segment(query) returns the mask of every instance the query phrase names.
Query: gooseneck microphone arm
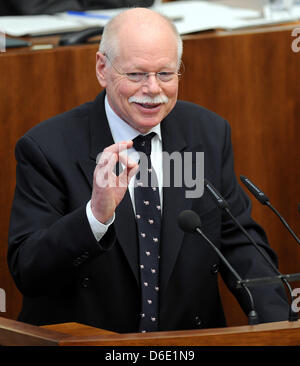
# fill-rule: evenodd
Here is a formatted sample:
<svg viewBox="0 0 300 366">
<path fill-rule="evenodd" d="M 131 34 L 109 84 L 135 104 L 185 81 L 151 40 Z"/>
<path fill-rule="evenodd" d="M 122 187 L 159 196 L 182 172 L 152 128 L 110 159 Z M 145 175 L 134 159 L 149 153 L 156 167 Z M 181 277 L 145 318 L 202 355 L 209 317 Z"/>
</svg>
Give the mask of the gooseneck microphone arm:
<svg viewBox="0 0 300 366">
<path fill-rule="evenodd" d="M 260 203 L 267 206 L 273 211 L 283 224 L 293 237 L 300 246 L 300 240 L 282 216 L 273 206 L 270 202 L 269 198 L 255 185 L 246 177 L 242 175 L 241 174 L 240 178 L 242 182 L 246 187 L 254 196 Z M 299 207 L 299 212 L 300 210 L 300 205 Z"/>
<path fill-rule="evenodd" d="M 254 301 L 251 293 L 247 286 L 243 282 L 242 278 L 239 275 L 230 264 L 221 252 L 203 232 L 200 228 L 201 222 L 199 217 L 194 211 L 188 210 L 184 210 L 186 211 L 182 211 L 178 217 L 178 224 L 184 232 L 193 233 L 197 233 L 204 238 L 204 239 L 217 254 L 222 261 L 229 270 L 241 285 L 247 294 L 249 298 L 250 304 L 251 309 L 248 315 L 248 324 L 251 325 L 258 324 L 258 317 L 257 313 L 255 309 Z"/>
<path fill-rule="evenodd" d="M 247 238 L 255 247 L 269 264 L 277 274 L 281 274 L 280 273 L 277 268 L 267 255 L 265 253 L 256 243 L 253 239 L 244 228 L 238 221 L 231 212 L 229 208 L 229 204 L 227 202 L 216 189 L 217 188 L 213 187 L 211 183 L 206 180 L 205 181 L 205 186 L 207 190 L 214 200 L 219 208 L 223 209 L 240 229 Z"/>
<path fill-rule="evenodd" d="M 282 276 L 281 279 L 287 288 L 289 292 L 291 300 L 292 302 L 293 298 L 292 289 L 289 283 L 286 279 L 267 255 L 257 244 L 254 240 L 239 222 L 230 211 L 229 205 L 226 201 L 216 189 L 209 181 L 205 179 L 205 186 L 207 190 L 216 203 L 219 208 L 224 210 L 232 220 L 239 228 L 251 243 L 263 257 L 277 275 Z M 293 311 L 292 307 L 290 307 L 289 317 L 289 321 L 298 321 L 298 314 Z M 259 195 L 259 200 L 264 201 L 268 197 Z"/>
<path fill-rule="evenodd" d="M 275 207 L 268 201 L 266 204 L 276 215 L 284 225 L 296 241 L 300 246 L 300 239 L 299 239 L 291 228 L 286 221 L 281 215 Z"/>
<path fill-rule="evenodd" d="M 249 325 L 253 325 L 258 323 L 258 316 L 256 312 L 253 298 L 251 293 L 247 286 L 243 283 L 242 282 L 242 279 L 222 254 L 220 251 L 209 239 L 202 231 L 201 229 L 197 227 L 196 230 L 205 240 L 217 254 L 221 259 L 226 266 L 230 269 L 231 273 L 235 276 L 237 280 L 241 282 L 242 284 L 242 288 L 247 292 L 249 298 L 251 310 L 248 315 L 248 323 Z"/>
</svg>

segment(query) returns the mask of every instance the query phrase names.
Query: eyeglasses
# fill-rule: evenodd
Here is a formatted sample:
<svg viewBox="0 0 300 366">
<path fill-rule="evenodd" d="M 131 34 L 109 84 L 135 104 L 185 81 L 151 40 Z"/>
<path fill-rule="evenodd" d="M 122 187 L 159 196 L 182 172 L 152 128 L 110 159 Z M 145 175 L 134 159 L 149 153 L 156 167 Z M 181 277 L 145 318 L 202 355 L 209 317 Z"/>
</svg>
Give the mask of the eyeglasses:
<svg viewBox="0 0 300 366">
<path fill-rule="evenodd" d="M 157 79 L 158 80 L 162 82 L 168 82 L 172 80 L 177 76 L 180 76 L 180 74 L 175 72 L 163 72 L 165 71 L 157 72 L 140 72 L 122 73 L 116 68 L 107 55 L 108 54 L 104 54 L 116 72 L 120 75 L 127 77 L 127 79 L 133 82 L 139 83 L 144 82 L 152 75 L 154 75 Z"/>
</svg>

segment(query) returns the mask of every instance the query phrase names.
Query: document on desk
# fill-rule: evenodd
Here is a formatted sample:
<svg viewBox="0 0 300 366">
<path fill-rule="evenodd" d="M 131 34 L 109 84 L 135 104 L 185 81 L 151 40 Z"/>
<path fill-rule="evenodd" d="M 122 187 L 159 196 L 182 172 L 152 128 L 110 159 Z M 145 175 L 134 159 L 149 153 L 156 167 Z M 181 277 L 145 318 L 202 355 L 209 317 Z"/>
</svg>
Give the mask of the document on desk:
<svg viewBox="0 0 300 366">
<path fill-rule="evenodd" d="M 234 19 L 224 19 L 223 24 L 223 29 L 230 30 L 242 29 L 246 28 L 270 25 L 280 24 L 299 21 L 300 17 L 300 5 L 294 5 L 292 9 L 288 10 L 272 11 L 269 6 L 265 6 L 262 10 L 262 14 L 260 17 L 249 19 L 241 17 Z"/>
<path fill-rule="evenodd" d="M 152 9 L 157 11 L 164 15 L 174 22 L 180 34 L 186 34 L 208 30 L 221 28 L 225 18 L 235 20 L 240 19 L 240 17 L 249 19 L 256 18 L 260 15 L 260 12 L 250 9 L 238 9 L 222 5 L 216 4 L 210 1 L 196 1 L 194 0 L 190 1 L 184 0 L 186 1 L 178 1 L 163 3 L 159 5 L 151 7 Z M 86 14 L 103 15 L 113 16 L 125 9 L 115 9 L 111 10 L 87 11 Z M 86 19 L 86 22 L 93 22 L 93 19 Z M 65 19 L 71 18 L 64 14 Z"/>
<path fill-rule="evenodd" d="M 161 13 L 173 21 L 181 35 L 216 29 L 232 30 L 263 25 L 269 25 L 293 21 L 300 19 L 300 5 L 295 5 L 291 11 L 275 11 L 271 13 L 268 9 L 263 7 L 259 10 L 233 7 L 219 4 L 212 1 L 193 1 L 178 1 L 163 3 L 157 6 L 151 7 L 155 10 Z M 106 15 L 113 16 L 125 9 L 115 9 L 113 10 L 90 11 L 85 13 L 99 15 Z M 93 18 L 85 21 L 93 23 Z"/>
<path fill-rule="evenodd" d="M 0 30 L 5 33 L 12 36 L 40 35 L 52 34 L 65 32 L 69 32 L 79 30 L 86 28 L 86 24 L 79 23 L 77 20 L 67 19 L 61 19 L 60 17 L 52 15 L 35 15 L 33 16 L 4 16 L 0 17 Z"/>
<path fill-rule="evenodd" d="M 300 19 L 300 5 L 295 5 L 291 11 L 274 12 L 268 15 L 266 12 L 250 9 L 242 8 L 235 8 L 219 4 L 209 1 L 178 1 L 163 3 L 152 8 L 161 13 L 173 21 L 181 35 L 214 29 L 234 29 L 293 21 Z M 0 17 L 0 31 L 12 36 L 37 35 L 42 35 L 75 31 L 97 26 L 104 26 L 111 18 L 126 9 L 124 8 L 115 9 L 97 10 L 82 12 L 68 12 L 51 15 L 21 16 L 4 16 Z"/>
<path fill-rule="evenodd" d="M 108 22 L 110 18 L 125 10 L 125 8 L 115 9 L 97 10 L 82 12 L 68 12 L 51 15 L 19 16 L 4 16 L 0 17 L 0 30 L 11 36 L 40 35 L 68 32 L 80 30 L 90 27 L 98 26 L 103 26 Z M 205 1 L 176 1 L 155 6 L 152 8 L 163 14 L 174 21 L 180 33 L 184 34 L 219 28 L 223 20 L 228 17 L 235 18 L 235 9 Z M 250 17 L 258 15 L 253 10 L 241 9 L 242 15 L 246 17 Z"/>
<path fill-rule="evenodd" d="M 124 8 L 118 8 L 120 9 L 103 10 L 88 12 L 80 12 L 72 11 L 50 15 L 17 16 L 0 16 L 0 30 L 11 36 L 28 36 L 26 35 L 34 36 L 54 34 L 67 32 L 78 31 L 91 27 L 99 26 L 100 27 L 104 26 L 109 20 L 113 16 L 126 9 Z"/>
<path fill-rule="evenodd" d="M 270 6 L 263 7 L 259 10 L 232 7 L 211 2 L 201 1 L 178 1 L 165 3 L 157 7 L 157 10 L 171 19 L 173 18 L 180 35 L 212 29 L 219 29 L 230 30 L 276 24 L 285 23 L 300 20 L 300 4 L 296 3 L 291 10 L 272 11 Z"/>
<path fill-rule="evenodd" d="M 224 19 L 228 22 L 238 19 L 240 19 L 240 17 L 249 19 L 256 18 L 260 15 L 260 12 L 252 9 L 239 9 L 217 4 L 212 2 L 202 1 L 178 1 L 174 2 L 164 3 L 155 9 L 171 19 L 174 19 L 174 22 L 180 34 L 184 35 L 185 34 L 214 29 L 219 29 L 224 27 Z"/>
</svg>

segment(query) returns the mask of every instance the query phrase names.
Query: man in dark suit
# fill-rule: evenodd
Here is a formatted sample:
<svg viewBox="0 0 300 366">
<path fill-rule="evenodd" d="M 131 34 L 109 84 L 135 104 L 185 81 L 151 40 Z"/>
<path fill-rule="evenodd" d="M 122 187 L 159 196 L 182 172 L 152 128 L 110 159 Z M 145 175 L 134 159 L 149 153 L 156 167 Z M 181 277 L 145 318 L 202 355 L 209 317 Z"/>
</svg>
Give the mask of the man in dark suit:
<svg viewBox="0 0 300 366">
<path fill-rule="evenodd" d="M 81 11 L 101 9 L 126 8 L 126 7 L 141 6 L 148 7 L 153 4 L 153 0 L 66 0 L 62 1 L 58 0 L 5 0 L 0 3 L 0 16 L 15 15 L 26 15 L 49 14 L 68 11 Z"/>
<path fill-rule="evenodd" d="M 219 248 L 242 278 L 275 275 L 268 264 L 226 215 L 222 215 L 206 192 L 201 196 L 188 198 L 186 194 L 191 188 L 183 179 L 181 187 L 171 178 L 167 187 L 163 153 L 194 154 L 192 169 L 194 175 L 198 164 L 196 152 L 204 152 L 204 175 L 218 189 L 228 202 L 233 213 L 252 235 L 263 250 L 276 262 L 276 256 L 269 246 L 263 230 L 250 218 L 251 204 L 236 181 L 233 165 L 233 156 L 228 123 L 212 112 L 193 104 L 177 100 L 178 76 L 182 47 L 180 37 L 168 20 L 149 10 L 136 8 L 125 12 L 114 18 L 105 29 L 97 57 L 96 70 L 98 81 L 105 89 L 96 99 L 36 126 L 20 139 L 16 147 L 17 167 L 17 182 L 11 217 L 8 258 L 11 273 L 24 298 L 20 320 L 34 324 L 43 324 L 73 321 L 119 332 L 143 331 L 142 323 L 149 314 L 143 308 L 156 304 L 156 315 L 150 316 L 147 330 L 171 330 L 216 327 L 226 326 L 218 289 L 217 272 L 221 273 L 225 281 L 234 293 L 247 314 L 250 309 L 249 298 L 244 291 L 235 289 L 235 281 L 212 249 L 200 238 L 193 234 L 184 234 L 177 224 L 177 217 L 182 210 L 191 209 L 199 214 L 204 232 Z M 159 251 L 157 258 L 151 258 L 152 250 L 146 250 L 146 257 L 154 261 L 150 268 L 157 282 L 144 280 L 143 241 L 149 234 L 140 229 L 140 214 L 134 181 L 138 166 L 133 157 L 126 158 L 123 152 L 133 150 L 133 140 L 139 135 L 149 135 L 152 131 L 154 136 L 151 141 L 151 173 L 156 170 L 157 186 L 150 188 L 159 193 L 155 207 L 160 211 L 159 219 L 149 219 L 149 233 L 154 226 L 153 221 L 162 219 L 160 233 L 152 238 Z M 283 287 L 277 284 L 251 289 L 260 322 L 287 320 L 289 308 Z M 155 301 L 144 296 L 152 284 L 156 292 Z M 113 170 L 118 161 L 122 163 L 119 175 Z M 144 199 L 144 206 L 151 206 L 151 199 Z"/>
</svg>

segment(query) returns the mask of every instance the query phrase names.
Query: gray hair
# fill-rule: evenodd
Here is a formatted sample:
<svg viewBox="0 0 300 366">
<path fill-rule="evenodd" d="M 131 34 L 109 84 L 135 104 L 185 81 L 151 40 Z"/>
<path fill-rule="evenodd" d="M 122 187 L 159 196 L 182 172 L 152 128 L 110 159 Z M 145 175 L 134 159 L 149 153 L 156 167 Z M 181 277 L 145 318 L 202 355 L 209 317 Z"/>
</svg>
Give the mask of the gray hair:
<svg viewBox="0 0 300 366">
<path fill-rule="evenodd" d="M 119 22 L 117 21 L 118 15 L 113 18 L 108 22 L 104 28 L 99 47 L 99 51 L 103 54 L 107 54 L 110 60 L 113 61 L 118 54 L 119 47 L 118 40 L 118 34 Z M 161 16 L 161 18 L 165 20 L 170 27 L 174 34 L 177 42 L 177 68 L 180 68 L 183 50 L 183 43 L 180 35 L 176 27 L 168 18 L 161 14 L 157 13 Z"/>
</svg>

